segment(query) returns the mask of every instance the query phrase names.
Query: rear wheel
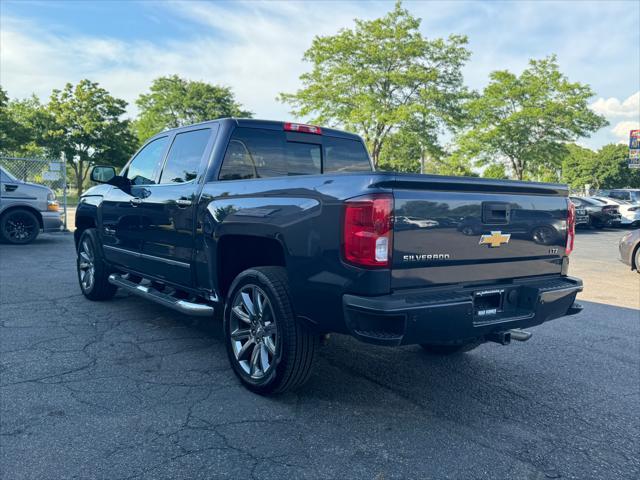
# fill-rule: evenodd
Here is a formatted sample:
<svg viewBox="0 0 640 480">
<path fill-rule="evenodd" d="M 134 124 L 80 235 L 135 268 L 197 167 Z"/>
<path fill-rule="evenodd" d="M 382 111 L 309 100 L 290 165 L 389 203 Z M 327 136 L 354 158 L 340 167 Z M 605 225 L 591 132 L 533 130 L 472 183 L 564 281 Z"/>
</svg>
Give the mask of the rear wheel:
<svg viewBox="0 0 640 480">
<path fill-rule="evenodd" d="M 106 265 L 100 248 L 95 229 L 91 228 L 84 231 L 79 240 L 77 250 L 77 270 L 78 278 L 81 290 L 84 296 L 89 299 L 95 301 L 111 299 L 117 291 L 117 287 L 108 282 L 109 271 Z"/>
<path fill-rule="evenodd" d="M 636 247 L 634 259 L 636 271 L 640 274 L 640 246 Z"/>
<path fill-rule="evenodd" d="M 260 394 L 266 394 L 290 390 L 300 386 L 308 379 L 319 342 L 319 336 L 307 330 L 295 320 L 291 303 L 287 275 L 282 267 L 258 267 L 244 271 L 238 275 L 230 289 L 224 313 L 224 329 L 228 356 L 234 372 L 245 386 L 250 390 Z"/>
<path fill-rule="evenodd" d="M 5 241 L 12 244 L 28 244 L 36 239 L 40 230 L 40 224 L 35 214 L 28 210 L 22 209 L 16 209 L 6 212 L 0 219 L 0 238 Z"/>
<path fill-rule="evenodd" d="M 477 340 L 475 341 L 467 342 L 460 344 L 421 344 L 421 347 L 427 352 L 434 355 L 451 355 L 458 354 L 470 351 L 476 348 L 484 342 Z"/>
</svg>

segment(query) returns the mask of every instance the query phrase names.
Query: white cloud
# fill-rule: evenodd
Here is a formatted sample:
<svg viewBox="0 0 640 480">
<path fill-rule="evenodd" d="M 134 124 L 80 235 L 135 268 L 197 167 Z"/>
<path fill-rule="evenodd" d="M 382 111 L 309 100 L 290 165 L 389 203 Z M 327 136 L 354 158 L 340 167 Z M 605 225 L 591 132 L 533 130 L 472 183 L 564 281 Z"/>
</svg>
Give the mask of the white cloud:
<svg viewBox="0 0 640 480">
<path fill-rule="evenodd" d="M 599 98 L 591 105 L 592 110 L 609 118 L 629 118 L 640 117 L 640 90 L 623 101 L 620 101 L 617 97 L 612 97 L 607 99 Z"/>
<path fill-rule="evenodd" d="M 120 37 L 121 32 L 99 35 L 63 19 L 39 22 L 13 17 L 5 11 L 0 18 L 0 82 L 12 97 L 24 97 L 34 93 L 45 100 L 53 88 L 62 88 L 65 83 L 87 78 L 98 82 L 114 94 L 130 102 L 129 115 L 136 115 L 135 99 L 148 89 L 153 78 L 176 73 L 187 78 L 232 86 L 239 101 L 259 117 L 289 119 L 288 106 L 275 101 L 277 93 L 294 91 L 300 87 L 299 76 L 310 67 L 300 60 L 315 35 L 335 34 L 339 29 L 352 27 L 354 18 L 376 18 L 393 8 L 393 2 L 180 2 L 151 2 L 147 13 L 162 23 L 169 22 L 177 34 L 174 40 L 147 37 L 144 41 Z M 638 113 L 639 92 L 626 99 L 624 94 L 635 91 L 640 80 L 637 59 L 640 52 L 636 19 L 627 2 L 585 3 L 577 10 L 572 2 L 445 2 L 405 2 L 405 7 L 422 19 L 422 32 L 430 38 L 445 37 L 451 33 L 468 34 L 473 57 L 464 70 L 466 84 L 473 88 L 483 88 L 492 70 L 503 69 L 520 72 L 530 59 L 557 53 L 561 68 L 571 80 L 590 84 L 601 97 L 591 107 L 606 114 L 613 126 L 617 121 L 635 120 L 633 110 Z M 594 148 L 620 138 L 608 126 L 584 141 Z"/>
<path fill-rule="evenodd" d="M 630 130 L 640 129 L 640 121 L 621 121 L 616 124 L 611 130 L 618 140 L 618 143 L 629 143 L 629 138 Z"/>
<path fill-rule="evenodd" d="M 129 114 L 133 116 L 138 112 L 134 103 L 139 94 L 147 91 L 152 80 L 157 77 L 176 73 L 186 78 L 231 86 L 241 104 L 261 118 L 291 118 L 288 106 L 275 101 L 279 92 L 291 92 L 300 87 L 298 77 L 309 67 L 302 62 L 303 54 L 315 35 L 333 34 L 341 28 L 353 26 L 353 18 L 371 16 L 357 4 L 330 15 L 326 11 L 296 3 L 281 3 L 276 11 L 271 3 L 248 3 L 240 6 L 211 3 L 191 2 L 160 4 L 168 15 L 176 15 L 207 27 L 206 31 L 180 41 L 145 42 L 52 33 L 41 25 L 4 16 L 0 33 L 0 81 L 11 97 L 25 97 L 33 93 L 45 100 L 53 88 L 62 88 L 66 83 L 88 78 L 98 82 L 113 94 L 129 102 Z"/>
</svg>

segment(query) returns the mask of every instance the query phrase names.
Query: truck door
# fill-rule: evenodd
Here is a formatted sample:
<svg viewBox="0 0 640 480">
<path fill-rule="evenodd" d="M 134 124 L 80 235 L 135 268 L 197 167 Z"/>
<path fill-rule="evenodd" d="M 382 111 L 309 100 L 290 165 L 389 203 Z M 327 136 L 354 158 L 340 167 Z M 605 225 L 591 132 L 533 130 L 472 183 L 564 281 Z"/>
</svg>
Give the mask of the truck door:
<svg viewBox="0 0 640 480">
<path fill-rule="evenodd" d="M 218 125 L 203 127 L 178 132 L 173 138 L 157 184 L 147 186 L 138 211 L 140 215 L 142 240 L 141 260 L 143 264 L 143 272 L 179 285 L 192 286 L 192 260 L 196 227 L 195 208 L 202 178 L 205 172 Z"/>
<path fill-rule="evenodd" d="M 102 216 L 101 234 L 103 239 L 105 257 L 111 262 L 139 272 L 145 267 L 140 257 L 142 249 L 142 238 L 140 207 L 151 186 L 156 183 L 168 144 L 169 136 L 165 135 L 150 141 L 136 154 L 122 174 L 131 181 L 131 186 L 127 188 L 114 187 L 105 195 L 101 206 Z"/>
</svg>

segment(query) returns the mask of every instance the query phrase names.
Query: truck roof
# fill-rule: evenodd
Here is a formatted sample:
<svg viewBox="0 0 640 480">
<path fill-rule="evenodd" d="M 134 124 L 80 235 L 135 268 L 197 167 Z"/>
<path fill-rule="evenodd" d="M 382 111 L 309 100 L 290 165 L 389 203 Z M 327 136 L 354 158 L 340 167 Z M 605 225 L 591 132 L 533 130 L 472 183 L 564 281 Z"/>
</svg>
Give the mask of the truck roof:
<svg viewBox="0 0 640 480">
<path fill-rule="evenodd" d="M 166 130 L 160 133 L 171 132 L 199 125 L 206 125 L 218 123 L 234 124 L 239 127 L 256 128 L 276 130 L 282 131 L 286 122 L 282 121 L 260 119 L 246 118 L 226 117 L 224 118 L 216 119 Z M 356 140 L 361 140 L 360 136 L 356 134 L 336 129 L 320 126 L 323 135 L 335 137 L 348 138 Z"/>
</svg>

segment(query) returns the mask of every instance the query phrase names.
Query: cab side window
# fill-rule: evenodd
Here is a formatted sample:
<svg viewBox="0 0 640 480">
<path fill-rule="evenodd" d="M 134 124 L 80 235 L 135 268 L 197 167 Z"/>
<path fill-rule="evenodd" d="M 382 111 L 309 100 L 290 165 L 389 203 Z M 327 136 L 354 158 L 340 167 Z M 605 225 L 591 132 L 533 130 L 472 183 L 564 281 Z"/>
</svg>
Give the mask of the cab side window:
<svg viewBox="0 0 640 480">
<path fill-rule="evenodd" d="M 166 146 L 168 138 L 165 136 L 152 141 L 143 148 L 132 161 L 128 168 L 126 175 L 133 185 L 143 185 L 154 184 L 156 176 L 161 163 Z"/>
<path fill-rule="evenodd" d="M 191 181 L 197 177 L 201 160 L 209 140 L 211 132 L 209 128 L 198 130 L 185 132 L 176 135 L 170 149 L 160 180 L 160 184 L 175 183 L 183 183 Z"/>
</svg>

